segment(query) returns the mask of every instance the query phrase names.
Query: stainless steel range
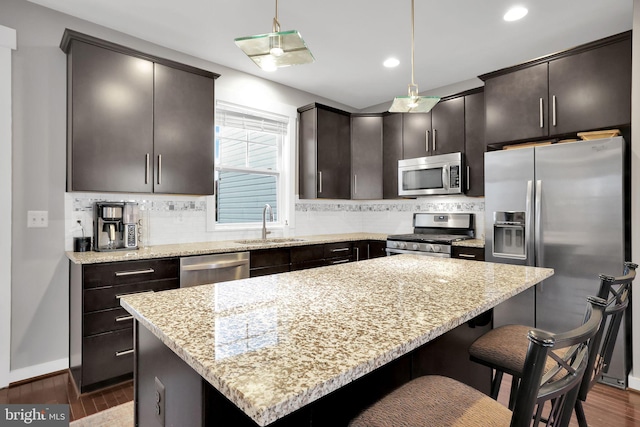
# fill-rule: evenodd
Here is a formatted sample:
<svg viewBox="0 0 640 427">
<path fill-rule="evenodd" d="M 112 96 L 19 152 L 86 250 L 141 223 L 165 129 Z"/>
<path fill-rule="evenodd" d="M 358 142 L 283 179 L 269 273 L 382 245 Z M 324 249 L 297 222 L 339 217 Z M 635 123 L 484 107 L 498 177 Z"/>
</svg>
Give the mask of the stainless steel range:
<svg viewBox="0 0 640 427">
<path fill-rule="evenodd" d="M 451 257 L 451 244 L 456 241 L 474 238 L 474 214 L 435 213 L 415 213 L 413 219 L 414 234 L 393 235 L 387 236 L 387 255 L 393 255 L 405 253 L 410 253 L 428 256 L 445 257 Z"/>
</svg>

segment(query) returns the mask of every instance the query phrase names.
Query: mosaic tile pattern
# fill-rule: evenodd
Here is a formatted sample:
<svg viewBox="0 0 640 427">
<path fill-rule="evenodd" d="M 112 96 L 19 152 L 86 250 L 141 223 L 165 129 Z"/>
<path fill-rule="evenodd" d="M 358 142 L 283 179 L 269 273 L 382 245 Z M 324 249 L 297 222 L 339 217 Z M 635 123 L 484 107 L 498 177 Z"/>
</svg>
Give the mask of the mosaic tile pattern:
<svg viewBox="0 0 640 427">
<path fill-rule="evenodd" d="M 402 255 L 359 262 L 229 282 L 123 297 L 120 302 L 131 314 L 213 386 L 233 402 L 259 425 L 264 426 L 308 404 L 420 346 L 553 274 L 551 269 L 407 255 Z"/>
<path fill-rule="evenodd" d="M 295 205 L 296 212 L 406 212 L 410 213 L 417 212 L 463 212 L 467 213 L 472 212 L 484 212 L 484 199 L 477 200 L 470 198 L 466 198 L 457 200 L 449 198 L 441 201 L 437 199 L 431 200 L 422 199 L 388 202 L 345 202 L 341 203 L 312 201 L 297 202 Z"/>
</svg>

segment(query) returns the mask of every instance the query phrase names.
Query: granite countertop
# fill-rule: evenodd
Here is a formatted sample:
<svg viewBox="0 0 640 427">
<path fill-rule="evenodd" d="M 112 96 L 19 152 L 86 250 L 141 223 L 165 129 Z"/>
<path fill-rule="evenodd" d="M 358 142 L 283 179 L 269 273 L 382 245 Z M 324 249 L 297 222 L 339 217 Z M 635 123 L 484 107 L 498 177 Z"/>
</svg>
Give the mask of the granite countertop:
<svg viewBox="0 0 640 427">
<path fill-rule="evenodd" d="M 258 243 L 254 244 L 238 243 L 244 239 L 163 245 L 152 246 L 148 248 L 128 251 L 96 252 L 78 252 L 66 251 L 67 258 L 77 264 L 89 264 L 171 257 L 200 255 L 230 252 L 236 252 L 260 249 L 298 246 L 349 241 L 370 240 L 386 240 L 388 234 L 374 233 L 347 233 L 343 234 L 336 234 L 301 236 L 277 238 L 269 238 L 269 243 Z M 252 241 L 261 239 L 248 239 Z"/>
<path fill-rule="evenodd" d="M 470 240 L 465 240 L 454 242 L 451 244 L 454 246 L 467 247 L 480 248 L 484 248 L 485 246 L 485 240 L 483 239 L 468 239 Z"/>
<path fill-rule="evenodd" d="M 264 426 L 308 404 L 418 347 L 552 275 L 552 269 L 409 255 L 399 255 L 351 263 L 241 280 L 123 297 L 122 306 L 207 381 L 235 404 L 258 424 Z"/>
</svg>

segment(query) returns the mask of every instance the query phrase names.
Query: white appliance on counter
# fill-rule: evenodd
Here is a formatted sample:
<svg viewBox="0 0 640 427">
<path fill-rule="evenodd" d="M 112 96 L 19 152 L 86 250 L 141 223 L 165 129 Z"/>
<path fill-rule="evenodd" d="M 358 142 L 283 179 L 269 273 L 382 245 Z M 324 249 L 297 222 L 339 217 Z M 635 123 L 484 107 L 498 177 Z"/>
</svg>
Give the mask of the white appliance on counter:
<svg viewBox="0 0 640 427">
<path fill-rule="evenodd" d="M 555 272 L 552 277 L 494 308 L 494 327 L 510 323 L 529 325 L 554 332 L 560 332 L 577 327 L 583 320 L 588 296 L 597 294 L 600 282 L 599 274 L 616 276 L 621 274 L 629 255 L 629 231 L 625 222 L 627 193 L 625 189 L 625 142 L 622 137 L 489 152 L 485 153 L 485 261 L 553 268 Z M 630 344 L 625 338 L 626 333 L 623 328 L 619 334 L 612 364 L 602 381 L 620 387 L 626 387 L 630 363 L 626 355 Z M 629 312 L 622 326 L 630 321 Z"/>
</svg>

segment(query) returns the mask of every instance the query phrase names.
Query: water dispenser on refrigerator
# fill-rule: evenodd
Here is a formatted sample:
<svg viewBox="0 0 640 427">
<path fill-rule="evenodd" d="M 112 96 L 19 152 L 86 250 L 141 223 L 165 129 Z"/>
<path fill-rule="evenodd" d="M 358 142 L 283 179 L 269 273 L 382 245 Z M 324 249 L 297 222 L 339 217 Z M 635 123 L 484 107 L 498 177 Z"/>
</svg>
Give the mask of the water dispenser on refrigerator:
<svg viewBox="0 0 640 427">
<path fill-rule="evenodd" d="M 494 212 L 493 235 L 493 256 L 501 258 L 526 259 L 526 212 L 508 211 L 506 212 Z"/>
</svg>

